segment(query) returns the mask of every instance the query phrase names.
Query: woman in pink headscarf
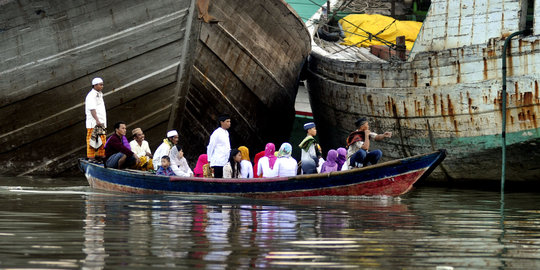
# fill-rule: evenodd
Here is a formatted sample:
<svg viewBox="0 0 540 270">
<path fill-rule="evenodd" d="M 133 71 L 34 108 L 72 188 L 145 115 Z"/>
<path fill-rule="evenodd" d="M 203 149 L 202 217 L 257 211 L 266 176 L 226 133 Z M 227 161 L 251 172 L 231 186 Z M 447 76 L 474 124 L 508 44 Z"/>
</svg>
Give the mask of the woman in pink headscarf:
<svg viewBox="0 0 540 270">
<path fill-rule="evenodd" d="M 268 143 L 265 148 L 265 156 L 260 159 L 259 159 L 257 167 L 257 173 L 258 175 L 263 177 L 264 178 L 277 176 L 275 171 L 274 170 L 274 165 L 277 159 L 275 155 L 275 145 L 272 143 Z"/>
<path fill-rule="evenodd" d="M 332 149 L 330 150 L 329 150 L 327 155 L 327 159 L 322 165 L 320 173 L 322 173 L 327 172 L 325 173 L 333 172 L 338 170 L 338 164 L 336 161 L 338 157 L 338 153 L 336 150 Z"/>
<path fill-rule="evenodd" d="M 208 159 L 207 154 L 201 154 L 198 159 L 196 166 L 193 171 L 195 177 L 204 177 L 204 173 L 203 166 L 207 164 L 208 164 Z"/>
</svg>

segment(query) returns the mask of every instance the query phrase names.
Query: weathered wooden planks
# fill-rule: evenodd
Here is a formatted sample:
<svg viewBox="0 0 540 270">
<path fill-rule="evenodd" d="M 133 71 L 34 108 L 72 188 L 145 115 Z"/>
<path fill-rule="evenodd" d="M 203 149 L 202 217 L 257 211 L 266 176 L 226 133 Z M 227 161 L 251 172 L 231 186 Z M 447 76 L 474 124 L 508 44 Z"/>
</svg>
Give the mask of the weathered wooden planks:
<svg viewBox="0 0 540 270">
<path fill-rule="evenodd" d="M 105 80 L 104 96 L 107 109 L 109 132 L 116 121 L 124 120 L 130 129 L 136 125 L 142 127 L 148 135 L 154 134 L 153 128 L 161 130 L 155 134 L 156 138 L 162 137 L 170 116 L 178 74 L 178 65 L 186 58 L 182 55 L 187 22 L 195 18 L 191 1 L 160 1 L 156 2 L 139 0 L 127 1 L 3 1 L 0 21 L 3 29 L 0 33 L 0 58 L 6 59 L 0 70 L 0 145 L 1 174 L 55 174 L 74 167 L 74 158 L 84 156 L 85 150 L 84 98 L 91 88 L 90 82 L 93 77 L 100 76 Z"/>
<path fill-rule="evenodd" d="M 303 23 L 282 1 L 273 0 L 255 1 L 233 1 L 217 0 L 211 2 L 209 12 L 220 22 L 216 24 L 202 24 L 192 70 L 192 76 L 180 136 L 185 145 L 185 152 L 189 160 L 196 160 L 198 155 L 205 152 L 210 133 L 217 127 L 217 117 L 223 113 L 229 113 L 233 119 L 230 134 L 232 147 L 247 146 L 254 152 L 261 151 L 266 143 L 271 141 L 277 144 L 288 139 L 294 118 L 294 100 L 296 96 L 298 78 L 303 64 L 310 50 L 310 39 Z"/>
<path fill-rule="evenodd" d="M 128 131 L 138 126 L 144 130 L 153 150 L 160 143 L 167 130 L 173 128 L 181 130 L 181 144 L 185 145 L 188 158 L 195 161 L 198 154 L 204 153 L 209 134 L 216 126 L 216 116 L 224 112 L 230 113 L 234 118 L 231 137 L 235 145 L 261 146 L 269 140 L 277 142 L 287 139 L 294 115 L 294 101 L 299 73 L 310 49 L 310 38 L 301 20 L 281 0 L 249 1 L 211 1 L 210 13 L 220 20 L 218 24 L 202 24 L 197 18 L 194 0 L 166 1 L 132 0 L 128 1 L 82 0 L 67 1 L 44 0 L 40 1 L 2 1 L 0 17 L 0 57 L 3 61 L 0 74 L 0 159 L 5 166 L 0 166 L 0 174 L 43 174 L 54 175 L 74 167 L 76 157 L 85 156 L 84 98 L 91 88 L 90 82 L 93 77 L 100 76 L 105 80 L 104 96 L 107 109 L 109 134 L 115 121 L 122 120 L 128 124 Z"/>
</svg>

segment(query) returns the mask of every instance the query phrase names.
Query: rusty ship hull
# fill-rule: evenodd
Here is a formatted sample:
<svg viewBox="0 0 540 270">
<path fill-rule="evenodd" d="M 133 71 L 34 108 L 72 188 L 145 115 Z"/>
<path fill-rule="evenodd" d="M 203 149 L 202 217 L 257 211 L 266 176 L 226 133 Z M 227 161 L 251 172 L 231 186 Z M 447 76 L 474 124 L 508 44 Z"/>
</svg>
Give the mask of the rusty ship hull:
<svg viewBox="0 0 540 270">
<path fill-rule="evenodd" d="M 188 157 L 204 153 L 209 134 L 216 126 L 216 118 L 219 113 L 230 113 L 234 120 L 230 136 L 251 146 L 263 144 L 265 140 L 280 140 L 288 135 L 287 127 L 273 130 L 260 137 L 259 129 L 266 123 L 274 123 L 280 118 L 286 126 L 292 124 L 297 77 L 310 49 L 310 37 L 303 23 L 285 2 L 278 0 L 263 0 L 243 5 L 239 2 L 183 0 L 179 1 L 154 1 L 140 0 L 118 1 L 92 0 L 58 1 L 0 1 L 0 40 L 0 57 L 3 62 L 0 72 L 0 175 L 56 175 L 67 172 L 76 173 L 76 160 L 86 154 L 84 100 L 91 87 L 90 82 L 93 77 L 102 77 L 105 82 L 104 94 L 109 135 L 114 123 L 121 120 L 127 123 L 128 129 L 142 127 L 152 150 L 156 149 L 169 129 L 178 129 Z M 199 13 L 210 13 L 216 19 L 208 23 L 199 18 Z"/>
<path fill-rule="evenodd" d="M 457 1 L 433 0 L 421 30 L 407 60 L 372 61 L 341 59 L 314 45 L 309 64 L 308 83 L 311 105 L 322 145 L 328 149 L 343 146 L 347 135 L 354 129 L 354 121 L 363 115 L 369 118 L 371 130 L 376 132 L 393 131 L 392 138 L 372 144 L 371 148 L 381 149 L 387 159 L 400 158 L 444 147 L 448 152 L 447 158 L 431 176 L 436 179 L 484 180 L 497 180 L 501 178 L 502 84 L 502 47 L 509 34 L 525 29 L 524 6 L 527 1 Z M 512 180 L 540 180 L 540 134 L 538 114 L 540 110 L 539 82 L 540 76 L 540 3 L 535 0 L 533 31 L 531 35 L 515 37 L 511 40 L 507 55 L 507 111 L 506 123 L 507 161 L 506 178 Z"/>
</svg>

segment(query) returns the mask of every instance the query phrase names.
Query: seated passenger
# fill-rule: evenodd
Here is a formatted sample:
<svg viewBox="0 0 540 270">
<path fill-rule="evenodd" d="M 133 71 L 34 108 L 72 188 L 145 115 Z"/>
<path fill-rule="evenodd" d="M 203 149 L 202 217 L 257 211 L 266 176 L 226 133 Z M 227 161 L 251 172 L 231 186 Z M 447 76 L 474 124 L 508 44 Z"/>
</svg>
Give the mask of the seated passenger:
<svg viewBox="0 0 540 270">
<path fill-rule="evenodd" d="M 254 163 L 253 170 L 255 179 L 256 178 L 261 178 L 261 177 L 258 173 L 258 163 L 260 159 L 260 158 L 264 157 L 265 153 L 265 151 L 262 151 L 255 154 L 254 159 Z"/>
<path fill-rule="evenodd" d="M 375 150 L 369 151 L 370 145 L 371 140 L 379 141 L 392 136 L 392 132 L 386 132 L 383 134 L 379 134 L 369 131 L 369 124 L 366 118 L 362 117 L 355 122 L 356 130 L 354 131 L 347 137 L 348 157 L 349 167 L 361 167 L 372 164 L 376 164 L 382 156 L 382 150 Z"/>
<path fill-rule="evenodd" d="M 280 148 L 278 152 L 278 157 L 276 162 L 274 166 L 275 175 L 279 177 L 284 177 L 295 176 L 298 168 L 297 162 L 292 156 L 291 158 L 292 146 L 288 143 L 283 143 Z"/>
<path fill-rule="evenodd" d="M 338 171 L 338 164 L 336 161 L 338 157 L 338 152 L 335 150 L 332 149 L 328 151 L 326 161 L 322 164 L 321 173 L 327 173 L 331 172 Z"/>
<path fill-rule="evenodd" d="M 225 165 L 223 168 L 223 178 L 242 178 L 241 175 L 241 167 L 240 163 L 242 158 L 241 152 L 237 149 L 232 149 L 229 156 L 229 160 Z"/>
<path fill-rule="evenodd" d="M 268 143 L 265 148 L 265 155 L 261 158 L 259 159 L 257 167 L 257 171 L 258 175 L 263 177 L 264 178 L 271 177 L 275 177 L 276 175 L 274 170 L 273 170 L 275 162 L 276 162 L 277 158 L 275 155 L 275 145 L 272 143 Z"/>
<path fill-rule="evenodd" d="M 140 158 L 140 162 L 135 165 L 134 169 L 146 171 L 154 169 L 152 162 L 152 155 L 151 151 L 149 147 L 149 143 L 145 140 L 145 136 L 141 128 L 136 128 L 132 130 L 132 140 L 129 144 L 132 151 Z"/>
<path fill-rule="evenodd" d="M 170 160 L 169 156 L 163 156 L 161 159 L 161 164 L 158 168 L 156 172 L 156 175 L 173 176 L 175 176 L 175 174 L 170 166 Z"/>
<path fill-rule="evenodd" d="M 198 159 L 197 163 L 193 171 L 195 177 L 206 177 L 208 176 L 204 176 L 204 170 L 203 166 L 208 164 L 208 159 L 207 154 L 201 154 Z"/>
<path fill-rule="evenodd" d="M 347 159 L 347 151 L 345 148 L 341 147 L 337 149 L 338 157 L 336 161 L 338 165 L 338 171 L 341 171 Z"/>
<path fill-rule="evenodd" d="M 170 156 L 170 166 L 176 176 L 189 177 L 193 177 L 193 173 L 188 164 L 187 161 L 184 156 L 184 153 L 181 146 L 178 144 L 174 146 L 173 147 L 170 151 L 169 158 Z"/>
<path fill-rule="evenodd" d="M 154 153 L 153 161 L 154 169 L 157 170 L 161 157 L 167 155 L 168 157 L 170 150 L 171 150 L 173 146 L 177 144 L 179 139 L 177 130 L 172 130 L 167 132 L 167 138 L 164 139 L 162 144 L 158 147 Z"/>
<path fill-rule="evenodd" d="M 318 145 L 314 137 L 317 133 L 315 123 L 309 122 L 304 125 L 304 129 L 307 133 L 305 138 L 303 140 L 299 145 L 301 149 L 301 162 L 302 170 L 303 174 L 308 174 L 317 173 L 317 167 L 319 167 L 319 159 L 321 155 Z"/>
<path fill-rule="evenodd" d="M 115 133 L 110 137 L 105 146 L 105 150 L 106 158 L 105 166 L 110 168 L 114 168 L 123 169 L 132 166 L 138 162 L 139 162 L 139 157 L 135 154 L 123 144 L 123 138 L 126 133 L 126 126 L 124 122 L 118 122 L 114 124 Z"/>
<path fill-rule="evenodd" d="M 241 167 L 241 172 L 242 178 L 253 178 L 254 173 L 253 172 L 253 166 L 250 161 L 249 153 L 249 149 L 245 146 L 242 146 L 237 149 L 241 152 L 242 158 L 242 159 L 240 163 Z"/>
</svg>

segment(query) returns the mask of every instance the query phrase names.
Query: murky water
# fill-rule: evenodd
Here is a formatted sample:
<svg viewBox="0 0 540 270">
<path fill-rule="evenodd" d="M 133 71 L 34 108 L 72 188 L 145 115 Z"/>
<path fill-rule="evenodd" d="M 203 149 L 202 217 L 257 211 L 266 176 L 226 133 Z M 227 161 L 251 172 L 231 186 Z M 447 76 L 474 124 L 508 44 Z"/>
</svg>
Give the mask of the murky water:
<svg viewBox="0 0 540 270">
<path fill-rule="evenodd" d="M 430 269 L 449 267 L 456 269 L 540 269 L 540 193 L 506 193 L 504 211 L 501 211 L 500 193 L 468 190 L 420 187 L 400 199 L 378 198 L 258 200 L 223 197 L 146 196 L 109 193 L 90 189 L 83 178 L 64 179 L 0 178 L 0 268 L 81 269 L 175 268 L 236 269 L 259 268 L 297 268 Z"/>
</svg>

